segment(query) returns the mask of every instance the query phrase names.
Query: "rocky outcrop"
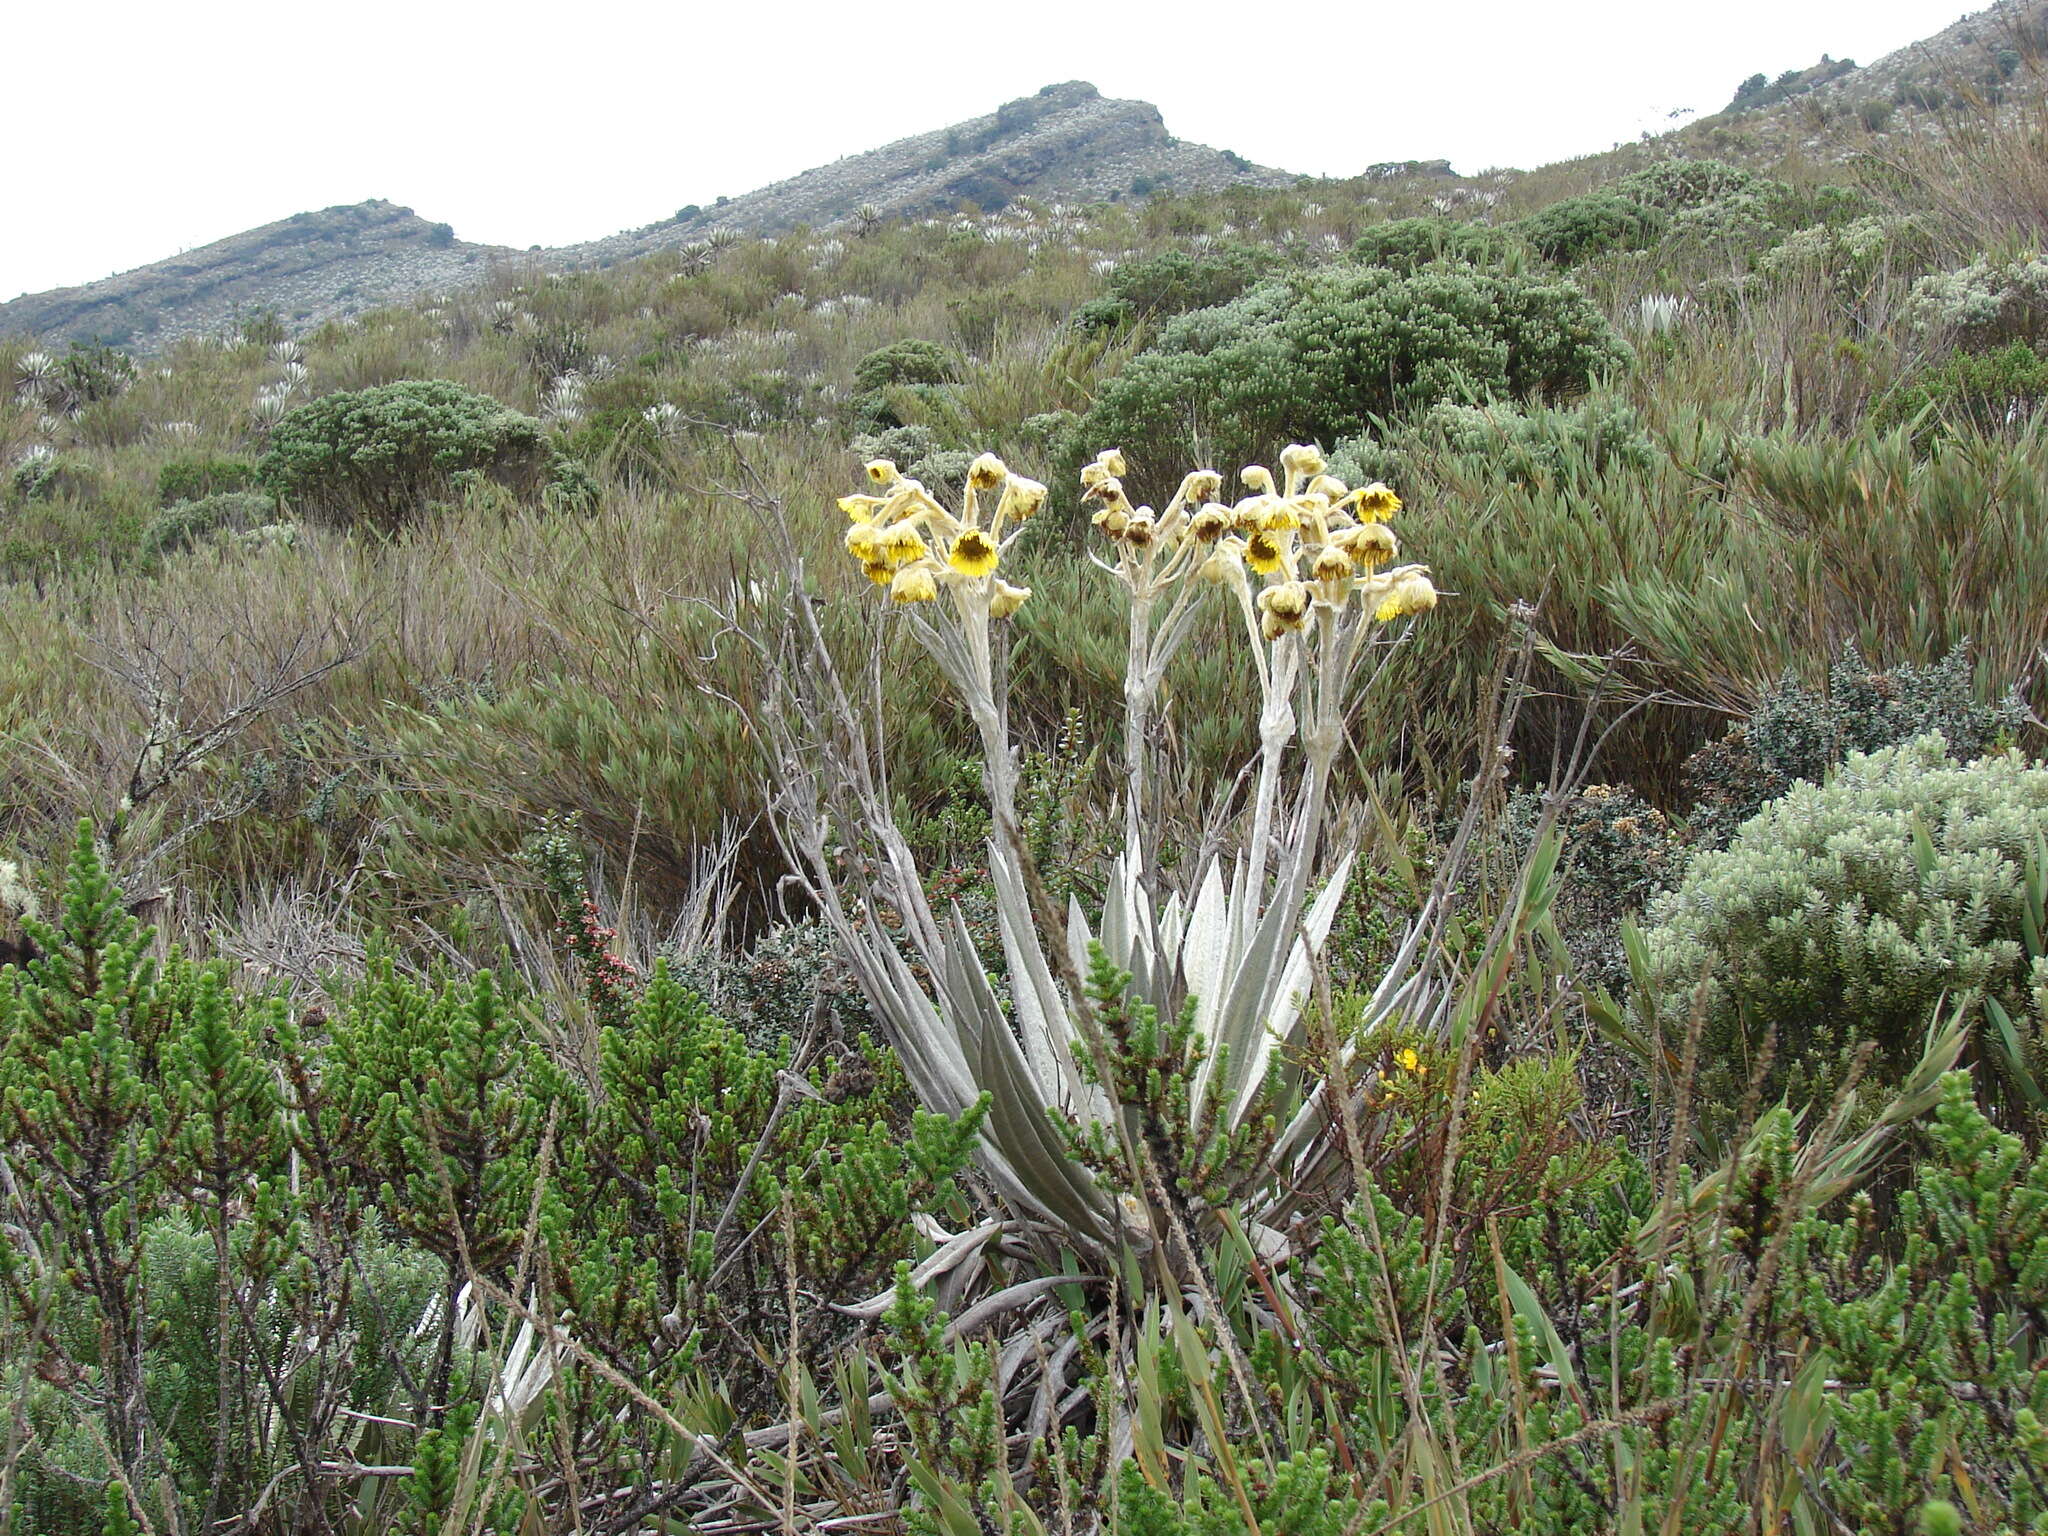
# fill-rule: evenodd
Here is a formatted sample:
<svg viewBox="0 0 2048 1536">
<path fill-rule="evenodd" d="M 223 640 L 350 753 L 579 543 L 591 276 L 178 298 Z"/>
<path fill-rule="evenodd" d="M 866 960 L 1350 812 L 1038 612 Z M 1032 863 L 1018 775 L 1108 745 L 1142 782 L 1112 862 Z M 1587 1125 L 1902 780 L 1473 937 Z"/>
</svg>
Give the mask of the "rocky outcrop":
<svg viewBox="0 0 2048 1536">
<path fill-rule="evenodd" d="M 989 212 L 1023 196 L 1045 201 L 1085 202 L 1240 185 L 1287 185 L 1295 178 L 1225 152 L 1175 140 L 1154 105 L 1103 98 L 1093 85 L 1073 81 L 1006 104 L 994 113 L 846 158 L 678 220 L 554 250 L 517 253 L 522 263 L 557 268 L 601 266 L 701 240 L 720 230 L 772 235 L 802 224 L 820 228 L 857 217 L 932 216 L 974 206 Z M 451 232 L 388 202 L 375 201 L 298 215 L 99 282 L 0 303 L 0 334 L 30 334 L 52 342 L 80 339 L 112 341 L 138 351 L 155 351 L 181 335 L 220 333 L 244 316 L 273 311 L 294 332 L 371 306 L 473 283 L 514 251 L 453 240 Z"/>
<path fill-rule="evenodd" d="M 953 213 L 968 205 L 991 212 L 1018 198 L 1083 203 L 1172 191 L 1208 190 L 1234 184 L 1289 185 L 1296 178 L 1219 150 L 1174 139 L 1158 108 L 1147 103 L 1105 98 L 1090 83 L 1068 82 L 1006 104 L 995 113 L 840 160 L 680 220 L 549 253 L 572 263 L 601 264 L 700 239 L 720 227 L 761 235 L 801 225 L 823 227 L 856 217 L 864 207 L 884 217 L 920 217 Z"/>
<path fill-rule="evenodd" d="M 379 303 L 475 281 L 511 251 L 455 241 L 450 231 L 389 202 L 373 201 L 297 215 L 102 281 L 23 297 L 0 306 L 0 334 L 25 333 L 53 340 L 102 340 L 149 352 L 180 336 L 225 331 L 240 318 L 274 311 L 289 329 L 299 330 Z"/>
</svg>

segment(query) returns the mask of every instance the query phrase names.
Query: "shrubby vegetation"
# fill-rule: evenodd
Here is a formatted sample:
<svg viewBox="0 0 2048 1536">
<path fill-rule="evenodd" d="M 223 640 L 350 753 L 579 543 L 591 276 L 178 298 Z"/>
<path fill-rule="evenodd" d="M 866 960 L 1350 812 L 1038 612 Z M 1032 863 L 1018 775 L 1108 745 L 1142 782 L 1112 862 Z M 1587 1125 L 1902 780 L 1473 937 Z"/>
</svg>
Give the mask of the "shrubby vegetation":
<svg viewBox="0 0 2048 1536">
<path fill-rule="evenodd" d="M 1460 179 L 1409 167 L 1342 182 L 700 241 L 601 273 L 521 272 L 292 338 L 275 316 L 155 360 L 0 342 L 0 1534 L 137 1530 L 1158 1532 L 2023 1531 L 2043 1525 L 2044 818 L 2048 454 L 2033 306 L 2041 136 L 2000 118 L 1950 141 L 1905 103 L 1881 165 L 1767 155 L 1768 112 L 1532 175 Z"/>
</svg>

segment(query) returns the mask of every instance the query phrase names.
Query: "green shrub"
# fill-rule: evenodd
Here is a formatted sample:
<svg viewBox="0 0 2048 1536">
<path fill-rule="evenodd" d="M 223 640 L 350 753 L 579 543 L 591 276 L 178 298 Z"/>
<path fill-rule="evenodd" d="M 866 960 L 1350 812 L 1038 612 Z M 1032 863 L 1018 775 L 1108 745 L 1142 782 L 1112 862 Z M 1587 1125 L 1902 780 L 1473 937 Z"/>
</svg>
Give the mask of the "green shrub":
<svg viewBox="0 0 2048 1536">
<path fill-rule="evenodd" d="M 1353 245 L 1351 255 L 1356 262 L 1409 274 L 1426 265 L 1440 261 L 1461 262 L 1481 266 L 1499 263 L 1515 246 L 1514 238 L 1498 229 L 1468 222 L 1460 223 L 1427 218 L 1409 218 L 1389 221 L 1368 229 Z"/>
<path fill-rule="evenodd" d="M 1873 669 L 1851 643 L 1830 667 L 1826 692 L 1816 693 L 1791 674 L 1763 695 L 1749 718 L 1688 760 L 1684 776 L 1695 801 L 1691 819 L 1698 834 L 1710 846 L 1722 846 L 1740 825 L 1800 781 L 1817 783 L 1852 753 L 1869 753 L 1937 733 L 1957 760 L 1971 760 L 2014 739 L 2028 721 L 2024 703 L 2013 694 L 1989 706 L 1975 701 L 1970 653 L 1960 645 L 1930 667 L 1903 664 L 1884 672 Z"/>
<path fill-rule="evenodd" d="M 2037 255 L 2008 260 L 1985 257 L 1955 271 L 1927 276 L 1916 283 L 1903 315 L 1908 328 L 1925 336 L 1944 339 L 1965 350 L 1984 351 L 2018 340 L 2033 342 L 2048 339 L 2048 260 Z"/>
<path fill-rule="evenodd" d="M 1871 99 L 1863 102 L 1857 108 L 1858 119 L 1866 131 L 1875 134 L 1888 132 L 1895 110 L 1892 103 L 1881 99 Z"/>
<path fill-rule="evenodd" d="M 1612 186 L 1613 194 L 1646 207 L 1672 214 L 1744 195 L 1773 194 L 1784 190 L 1782 184 L 1745 169 L 1717 160 L 1672 159 L 1627 176 Z"/>
<path fill-rule="evenodd" d="M 1070 322 L 1077 330 L 1088 333 L 1118 331 L 1136 322 L 1139 313 L 1131 303 L 1123 299 L 1104 297 L 1088 301 L 1077 307 L 1070 318 Z"/>
<path fill-rule="evenodd" d="M 210 458 L 170 461 L 159 468 L 157 483 L 159 505 L 168 508 L 178 502 L 193 501 L 225 493 L 254 490 L 261 481 L 257 466 L 246 458 Z"/>
<path fill-rule="evenodd" d="M 1109 276 L 1110 299 L 1123 302 L 1135 315 L 1168 316 L 1225 303 L 1239 296 L 1274 267 L 1280 256 L 1269 247 L 1232 243 L 1201 250 L 1173 249 L 1151 258 L 1124 262 Z"/>
<path fill-rule="evenodd" d="M 167 508 L 147 525 L 141 543 L 142 553 L 160 556 L 195 545 L 220 532 L 248 532 L 277 521 L 277 504 L 269 494 L 251 491 L 231 491 L 178 502 Z"/>
<path fill-rule="evenodd" d="M 2048 359 L 2026 341 L 2016 340 L 1999 349 L 1978 355 L 1960 350 L 1934 366 L 1908 377 L 1879 399 L 1872 408 L 1873 424 L 1885 430 L 1926 418 L 1920 431 L 1923 444 L 1933 432 L 1961 429 L 1987 434 L 2032 416 L 2048 396 Z"/>
<path fill-rule="evenodd" d="M 1678 888 L 1654 904 L 1646 934 L 1648 1006 L 1660 1011 L 1666 1040 L 1683 1039 L 1696 1006 L 1702 1021 L 1698 1058 L 1709 1123 L 1725 1129 L 1770 1049 L 1764 1101 L 1786 1093 L 1795 1105 L 1829 1097 L 1866 1041 L 1877 1051 L 1870 1068 L 1875 1083 L 1898 1082 L 1918 1058 L 1936 1010 L 1990 997 L 2037 1033 L 2048 1005 L 2048 960 L 2029 952 L 2028 863 L 2048 834 L 2048 772 L 2011 755 L 1958 765 L 1942 737 L 1931 735 L 1874 754 L 1853 756 L 1822 785 L 1800 784 L 1741 828 L 1727 850 L 1702 854 Z"/>
<path fill-rule="evenodd" d="M 510 410 L 494 399 L 440 380 L 403 380 L 396 383 L 327 396 L 289 412 L 276 427 L 259 470 L 265 485 L 299 514 L 343 524 L 361 522 L 390 531 L 417 517 L 432 501 L 456 494 L 466 478 L 483 476 L 522 493 L 538 490 L 554 466 L 554 457 L 539 421 Z"/>
<path fill-rule="evenodd" d="M 1450 400 L 1562 395 L 1584 390 L 1597 375 L 1626 361 L 1629 353 L 1599 310 L 1575 285 L 1502 272 L 1436 265 L 1405 274 L 1382 267 L 1340 265 L 1266 282 L 1230 305 L 1191 313 L 1168 324 L 1158 342 L 1102 388 L 1080 431 L 1085 444 L 1120 445 L 1143 472 L 1164 477 L 1192 459 L 1243 464 L 1275 450 L 1291 435 L 1332 441 L 1364 431 L 1370 418 Z"/>
<path fill-rule="evenodd" d="M 1570 265 L 1606 251 L 1636 249 L 1654 242 L 1668 221 L 1660 210 L 1626 197 L 1602 192 L 1560 201 L 1513 226 L 1549 261 Z"/>
<path fill-rule="evenodd" d="M 960 377 L 961 361 L 951 350 L 929 340 L 911 338 L 889 344 L 864 355 L 854 367 L 855 388 L 863 392 L 883 390 L 897 385 L 939 385 L 955 382 Z"/>
</svg>

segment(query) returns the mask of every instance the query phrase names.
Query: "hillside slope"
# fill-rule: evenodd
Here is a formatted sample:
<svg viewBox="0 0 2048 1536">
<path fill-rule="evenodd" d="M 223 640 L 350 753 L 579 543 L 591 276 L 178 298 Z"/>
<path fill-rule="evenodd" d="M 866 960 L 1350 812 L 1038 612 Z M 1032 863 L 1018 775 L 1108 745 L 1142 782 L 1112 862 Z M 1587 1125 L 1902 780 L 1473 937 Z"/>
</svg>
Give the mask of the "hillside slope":
<svg viewBox="0 0 2048 1536">
<path fill-rule="evenodd" d="M 990 210 L 1020 197 L 1079 202 L 1114 200 L 1158 190 L 1185 192 L 1230 185 L 1285 186 L 1295 178 L 1216 149 L 1174 140 L 1157 108 L 1145 102 L 1108 99 L 1086 82 L 1067 82 L 1006 104 L 996 112 L 843 159 L 682 218 L 580 244 L 524 253 L 521 258 L 551 268 L 600 266 L 701 240 L 719 231 L 768 236 L 801 224 L 824 227 L 865 208 L 882 217 L 928 216 L 971 205 Z M 292 217 L 99 282 L 22 297 L 0 306 L 0 334 L 30 334 L 53 342 L 96 338 L 151 352 L 180 336 L 218 332 L 241 314 L 272 310 L 294 331 L 383 303 L 471 282 L 514 251 L 450 240 L 446 229 L 385 201 L 371 201 Z"/>
</svg>

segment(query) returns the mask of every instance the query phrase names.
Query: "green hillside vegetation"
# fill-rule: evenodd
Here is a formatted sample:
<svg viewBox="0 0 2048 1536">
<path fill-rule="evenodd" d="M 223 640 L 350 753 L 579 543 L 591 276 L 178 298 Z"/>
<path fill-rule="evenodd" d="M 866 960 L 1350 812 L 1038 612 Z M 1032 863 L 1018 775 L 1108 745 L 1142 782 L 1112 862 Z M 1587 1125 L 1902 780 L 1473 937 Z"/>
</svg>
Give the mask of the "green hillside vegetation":
<svg viewBox="0 0 2048 1536">
<path fill-rule="evenodd" d="M 1765 118 L 1767 83 L 1719 128 L 1525 176 L 1328 182 L 703 242 L 600 272 L 524 272 L 289 339 L 269 316 L 141 364 L 114 350 L 0 342 L 0 1532 L 829 1532 L 1145 1536 L 2048 1531 L 2048 201 L 2048 112 L 2012 100 L 1842 125 L 1866 149 L 1836 163 L 1711 136 Z"/>
</svg>

